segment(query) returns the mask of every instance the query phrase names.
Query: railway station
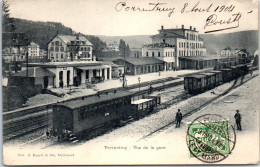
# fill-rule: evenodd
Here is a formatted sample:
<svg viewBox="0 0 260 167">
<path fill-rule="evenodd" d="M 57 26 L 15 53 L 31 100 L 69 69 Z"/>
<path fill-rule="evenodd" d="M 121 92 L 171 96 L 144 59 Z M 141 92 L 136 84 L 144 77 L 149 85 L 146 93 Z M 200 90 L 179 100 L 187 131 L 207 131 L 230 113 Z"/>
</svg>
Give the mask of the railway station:
<svg viewBox="0 0 260 167">
<path fill-rule="evenodd" d="M 85 61 L 77 62 L 73 61 L 75 62 L 60 62 L 38 63 L 34 63 L 24 64 L 22 68 L 22 71 L 14 75 L 15 76 L 23 77 L 26 78 L 27 76 L 27 67 L 31 74 L 33 75 L 29 77 L 37 78 L 42 77 L 42 81 L 38 84 L 42 85 L 43 88 L 47 88 L 54 87 L 54 88 L 74 86 L 78 86 L 82 84 L 89 83 L 96 83 L 111 79 L 112 77 L 112 68 L 110 65 L 102 63 L 103 62 L 89 62 Z M 46 75 L 42 74 L 44 76 L 38 76 L 37 70 L 38 72 L 39 70 L 44 71 L 46 71 Z M 53 74 L 55 74 L 50 76 L 49 73 Z"/>
</svg>

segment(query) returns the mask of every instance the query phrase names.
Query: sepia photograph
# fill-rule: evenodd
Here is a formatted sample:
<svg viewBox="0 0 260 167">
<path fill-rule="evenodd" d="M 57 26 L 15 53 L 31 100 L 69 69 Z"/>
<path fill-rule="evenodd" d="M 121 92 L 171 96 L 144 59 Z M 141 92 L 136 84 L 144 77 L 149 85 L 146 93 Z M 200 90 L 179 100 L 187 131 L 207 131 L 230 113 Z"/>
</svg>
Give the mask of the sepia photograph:
<svg viewBox="0 0 260 167">
<path fill-rule="evenodd" d="M 2 0 L 2 127 L 3 165 L 158 165 L 240 165 L 259 164 L 260 155 L 259 144 L 259 31 L 258 0 L 98 0 Z"/>
</svg>

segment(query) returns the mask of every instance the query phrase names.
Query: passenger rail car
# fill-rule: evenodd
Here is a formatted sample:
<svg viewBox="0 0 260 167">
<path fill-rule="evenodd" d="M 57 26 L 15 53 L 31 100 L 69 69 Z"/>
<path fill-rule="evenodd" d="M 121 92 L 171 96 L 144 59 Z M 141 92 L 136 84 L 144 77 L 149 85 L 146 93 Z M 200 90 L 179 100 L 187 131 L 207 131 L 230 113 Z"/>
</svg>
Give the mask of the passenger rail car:
<svg viewBox="0 0 260 167">
<path fill-rule="evenodd" d="M 57 135 L 62 137 L 69 133 L 75 135 L 81 135 L 83 131 L 88 131 L 102 126 L 107 123 L 114 123 L 118 124 L 121 120 L 125 120 L 131 116 L 137 118 L 145 115 L 152 111 L 154 107 L 160 104 L 160 96 L 148 96 L 140 98 L 137 100 L 134 99 L 136 93 L 132 93 L 125 91 L 119 91 L 115 93 L 102 94 L 95 96 L 86 97 L 81 99 L 77 99 L 72 101 L 61 102 L 53 105 L 53 131 L 55 131 Z"/>
</svg>

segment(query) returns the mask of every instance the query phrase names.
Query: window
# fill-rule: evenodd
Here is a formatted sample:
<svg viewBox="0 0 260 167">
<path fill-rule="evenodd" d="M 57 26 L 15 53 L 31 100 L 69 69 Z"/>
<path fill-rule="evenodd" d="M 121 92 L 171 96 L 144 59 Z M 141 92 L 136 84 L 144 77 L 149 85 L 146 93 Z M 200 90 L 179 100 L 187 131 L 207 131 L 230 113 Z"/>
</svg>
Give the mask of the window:
<svg viewBox="0 0 260 167">
<path fill-rule="evenodd" d="M 63 59 L 63 54 L 61 54 L 61 59 Z"/>
<path fill-rule="evenodd" d="M 87 49 L 88 48 L 84 47 L 84 51 L 87 51 Z"/>
<path fill-rule="evenodd" d="M 166 53 L 166 58 L 167 56 L 167 51 Z"/>
<path fill-rule="evenodd" d="M 56 59 L 58 59 L 58 53 L 56 53 Z"/>
<path fill-rule="evenodd" d="M 59 47 L 55 47 L 55 51 L 58 52 L 59 52 Z"/>
<path fill-rule="evenodd" d="M 61 51 L 63 52 L 64 51 L 64 47 L 61 47 L 60 50 Z"/>
<path fill-rule="evenodd" d="M 152 52 L 152 57 L 154 57 L 154 52 Z"/>
<path fill-rule="evenodd" d="M 148 57 L 148 52 L 146 52 L 146 57 Z"/>
<path fill-rule="evenodd" d="M 51 46 L 54 46 L 54 42 L 51 42 Z"/>
<path fill-rule="evenodd" d="M 81 50 L 82 52 L 84 48 L 81 48 Z"/>
<path fill-rule="evenodd" d="M 50 51 L 54 51 L 54 47 L 50 47 Z"/>
<path fill-rule="evenodd" d="M 55 45 L 58 46 L 59 46 L 59 41 L 55 41 Z"/>
<path fill-rule="evenodd" d="M 158 57 L 160 57 L 160 52 L 158 52 Z"/>
</svg>

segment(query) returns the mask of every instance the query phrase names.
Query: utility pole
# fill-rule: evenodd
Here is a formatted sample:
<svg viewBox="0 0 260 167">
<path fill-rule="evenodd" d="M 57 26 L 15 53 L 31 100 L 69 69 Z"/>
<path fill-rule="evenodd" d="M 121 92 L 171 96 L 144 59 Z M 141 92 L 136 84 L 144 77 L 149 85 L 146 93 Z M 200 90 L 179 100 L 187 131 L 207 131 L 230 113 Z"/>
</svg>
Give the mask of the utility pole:
<svg viewBox="0 0 260 167">
<path fill-rule="evenodd" d="M 126 78 L 125 75 L 126 72 L 125 63 L 126 65 L 125 60 L 125 46 L 124 49 L 124 69 L 123 82 L 123 89 L 125 86 L 125 82 Z"/>
<path fill-rule="evenodd" d="M 26 51 L 26 75 L 28 78 L 28 51 Z"/>
</svg>

